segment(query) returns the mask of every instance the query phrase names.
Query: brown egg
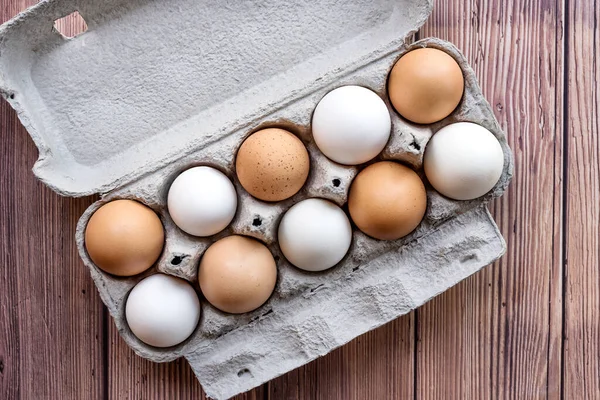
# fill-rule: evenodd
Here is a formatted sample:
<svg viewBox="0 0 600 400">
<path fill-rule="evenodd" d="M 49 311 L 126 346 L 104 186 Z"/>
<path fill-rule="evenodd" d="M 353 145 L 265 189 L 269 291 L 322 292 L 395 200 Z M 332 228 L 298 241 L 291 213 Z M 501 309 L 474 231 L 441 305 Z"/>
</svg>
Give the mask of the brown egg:
<svg viewBox="0 0 600 400">
<path fill-rule="evenodd" d="M 348 202 L 349 210 L 352 219 L 359 229 L 366 234 L 377 239 L 386 240 L 394 240 L 406 236 L 416 228 L 424 217 L 427 203 L 426 191 L 423 183 L 417 174 L 411 169 L 403 165 L 393 162 L 386 161 L 372 164 L 359 173 L 351 185 Z"/>
<path fill-rule="evenodd" d="M 464 88 L 464 80 L 461 68 L 453 57 L 440 50 L 431 48 L 422 48 L 411 51 L 400 58 L 391 71 L 388 83 L 388 91 L 391 102 L 397 112 L 410 121 L 421 124 L 427 124 L 439 121 L 451 114 L 461 101 Z"/>
<path fill-rule="evenodd" d="M 152 266 L 161 254 L 164 242 L 164 229 L 158 216 L 153 210 L 138 202 L 130 200 L 115 200 L 100 207 L 92 216 L 88 222 L 85 233 L 85 246 L 90 257 L 97 266 L 108 273 L 119 276 L 130 276 L 138 274 Z"/>
<path fill-rule="evenodd" d="M 269 128 L 255 132 L 244 141 L 238 152 L 236 160 L 236 172 L 239 180 L 246 191 L 256 198 L 266 201 L 278 201 L 286 199 L 297 193 L 303 186 L 308 176 L 310 164 L 308 153 L 303 143 L 294 135 L 286 130 L 275 128 Z"/>
<path fill-rule="evenodd" d="M 259 307 L 268 300 L 276 285 L 277 271 L 275 260 L 267 247 L 257 240 L 242 236 L 235 235 L 221 239 L 210 246 L 204 254 L 200 263 L 198 278 L 201 291 L 209 302 L 217 308 L 225 312 L 237 314 L 251 311 Z"/>
</svg>

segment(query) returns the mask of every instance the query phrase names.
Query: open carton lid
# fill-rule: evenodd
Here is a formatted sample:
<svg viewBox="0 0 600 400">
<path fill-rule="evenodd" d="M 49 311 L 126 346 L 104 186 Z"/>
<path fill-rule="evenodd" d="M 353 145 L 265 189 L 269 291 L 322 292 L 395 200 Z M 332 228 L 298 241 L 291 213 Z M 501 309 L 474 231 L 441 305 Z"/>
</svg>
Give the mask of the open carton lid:
<svg viewBox="0 0 600 400">
<path fill-rule="evenodd" d="M 89 0 L 49 0 L 32 7 L 0 27 L 0 90 L 14 108 L 41 152 L 33 170 L 38 177 L 61 195 L 80 196 L 111 191 L 230 134 L 372 62 L 398 50 L 406 38 L 422 26 L 431 12 L 433 0 L 359 0 L 351 1 L 267 0 L 255 2 L 179 0 L 166 2 L 150 0 L 112 0 L 100 2 Z M 53 28 L 54 21 L 77 10 L 86 21 L 89 30 L 74 38 L 66 38 Z"/>
</svg>

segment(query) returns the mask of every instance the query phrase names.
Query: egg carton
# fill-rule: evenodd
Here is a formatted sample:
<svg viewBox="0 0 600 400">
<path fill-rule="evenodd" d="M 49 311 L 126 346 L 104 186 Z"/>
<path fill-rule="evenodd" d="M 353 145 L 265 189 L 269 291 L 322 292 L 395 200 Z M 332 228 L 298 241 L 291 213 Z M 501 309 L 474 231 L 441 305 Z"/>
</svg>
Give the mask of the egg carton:
<svg viewBox="0 0 600 400">
<path fill-rule="evenodd" d="M 123 339 L 138 355 L 161 363 L 185 356 L 209 397 L 226 398 L 252 388 L 307 363 L 362 334 L 403 315 L 499 258 L 506 251 L 504 241 L 485 204 L 505 191 L 513 172 L 513 159 L 505 137 L 465 58 L 451 43 L 428 38 L 409 45 L 408 38 L 429 18 L 433 0 L 357 0 L 353 1 L 263 0 L 255 2 L 179 0 L 166 1 L 148 0 L 50 0 L 39 3 L 0 27 L 0 91 L 15 109 L 40 151 L 33 170 L 37 177 L 61 195 L 79 196 L 97 193 L 102 197 L 85 211 L 78 224 L 76 236 L 79 251 Z M 376 91 L 389 107 L 393 127 L 391 138 L 378 160 L 395 160 L 412 166 L 427 184 L 428 208 L 422 224 L 407 237 L 394 241 L 377 241 L 354 229 L 352 246 L 338 266 L 320 273 L 303 272 L 288 264 L 276 242 L 277 225 L 283 213 L 292 205 L 311 196 L 328 199 L 343 207 L 358 167 L 336 165 L 319 152 L 312 139 L 310 126 L 312 113 L 320 99 L 331 90 L 342 85 L 360 85 Z M 430 187 L 422 171 L 423 153 L 432 134 L 447 124 L 466 120 L 486 127 L 498 138 L 504 153 L 504 170 L 498 183 L 487 195 L 472 201 L 456 201 L 443 197 Z M 252 312 L 236 316 L 218 311 L 202 298 L 197 283 L 198 262 L 209 244 L 232 233 L 258 238 L 268 246 L 277 261 L 278 277 L 275 292 L 263 306 Z M 156 210 L 165 227 L 166 245 L 156 265 L 141 275 L 125 279 L 108 275 L 94 265 L 84 247 L 84 230 L 93 211 L 113 199 L 135 199 Z M 385 84 L 393 64 L 406 52 L 421 46 L 441 49 L 456 59 L 465 74 L 465 92 L 459 107 L 443 121 L 430 125 L 415 125 L 401 118 L 390 105 Z M 236 150 L 249 134 L 264 127 L 282 127 L 294 133 L 308 146 L 312 167 L 305 187 L 291 199 L 276 203 L 264 203 L 247 194 L 236 179 L 234 164 Z M 159 271 L 190 281 L 201 297 L 202 317 L 196 331 L 182 344 L 161 350 L 138 341 L 126 324 L 124 309 L 128 293 L 138 281 Z M 189 236 L 176 227 L 166 209 L 168 187 L 179 173 L 196 165 L 209 165 L 222 171 L 234 182 L 238 196 L 238 211 L 230 227 L 208 239 Z M 51 27 L 54 21 L 76 10 L 87 20 L 88 32 L 69 40 Z"/>
</svg>

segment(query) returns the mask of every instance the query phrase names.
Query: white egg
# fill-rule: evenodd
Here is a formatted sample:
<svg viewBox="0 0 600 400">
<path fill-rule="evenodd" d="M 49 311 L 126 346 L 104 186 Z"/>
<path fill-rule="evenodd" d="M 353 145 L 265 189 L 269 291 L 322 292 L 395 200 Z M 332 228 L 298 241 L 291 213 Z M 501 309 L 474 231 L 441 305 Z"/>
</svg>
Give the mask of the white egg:
<svg viewBox="0 0 600 400">
<path fill-rule="evenodd" d="M 314 112 L 312 120 L 312 128 L 313 136 L 318 147 L 327 157 L 336 162 L 347 165 L 354 165 L 366 162 L 377 156 L 384 148 L 389 138 L 391 130 L 391 120 L 388 109 L 383 101 L 377 94 L 370 90 L 359 86 L 343 86 L 328 93 L 318 104 Z"/>
<path fill-rule="evenodd" d="M 352 229 L 346 214 L 337 205 L 322 199 L 308 199 L 298 203 L 289 209 L 284 215 L 279 226 L 278 239 L 281 250 L 289 262 L 301 269 L 309 271 L 321 271 L 333 267 L 342 259 L 349 249 L 352 238 Z"/>
<path fill-rule="evenodd" d="M 231 181 L 222 172 L 210 167 L 202 166 L 192 168 L 185 171 L 178 176 L 170 187 L 168 195 L 168 209 L 171 217 L 177 226 L 191 235 L 204 237 L 215 234 L 226 228 L 235 216 L 237 205 L 237 197 L 235 189 Z"/>
<path fill-rule="evenodd" d="M 424 169 L 428 180 L 437 191 L 446 196 L 458 200 L 468 200 L 477 198 L 489 192 L 497 183 L 502 173 L 504 164 L 504 155 L 500 144 L 494 135 L 484 127 L 473 123 L 461 122 L 446 126 L 433 135 L 426 148 L 424 158 Z"/>
<path fill-rule="evenodd" d="M 132 332 L 142 341 L 152 346 L 159 347 L 168 347 L 176 345 L 187 339 L 194 331 L 198 323 L 201 311 L 199 300 L 196 293 L 190 284 L 182 279 L 163 274 L 155 274 L 139 282 L 131 291 L 126 302 L 125 312 L 127 322 Z"/>
</svg>

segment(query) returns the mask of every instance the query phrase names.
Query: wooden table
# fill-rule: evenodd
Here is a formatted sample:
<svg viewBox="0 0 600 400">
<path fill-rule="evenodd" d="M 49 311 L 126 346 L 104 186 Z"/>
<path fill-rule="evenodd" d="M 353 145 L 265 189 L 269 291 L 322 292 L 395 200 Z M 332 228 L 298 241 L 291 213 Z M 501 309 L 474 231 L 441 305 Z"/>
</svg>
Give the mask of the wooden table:
<svg viewBox="0 0 600 400">
<path fill-rule="evenodd" d="M 515 153 L 516 176 L 506 195 L 491 206 L 508 244 L 508 253 L 498 262 L 460 284 L 414 312 L 357 339 L 333 353 L 246 394 L 242 399 L 476 399 L 499 398 L 532 399 L 600 399 L 600 144 L 599 140 L 600 54 L 600 0 L 437 0 L 432 17 L 417 36 L 435 36 L 454 42 L 468 57 Z M 183 359 L 169 364 L 153 364 L 135 356 L 118 335 L 74 246 L 75 222 L 94 198 L 70 199 L 57 196 L 34 178 L 30 170 L 38 152 L 6 101 L 0 105 L 0 218 L 2 253 L 0 288 L 0 399 L 203 398 L 203 392 Z M 34 0 L 1 0 L 0 14 L 3 22 L 31 4 Z"/>
</svg>

